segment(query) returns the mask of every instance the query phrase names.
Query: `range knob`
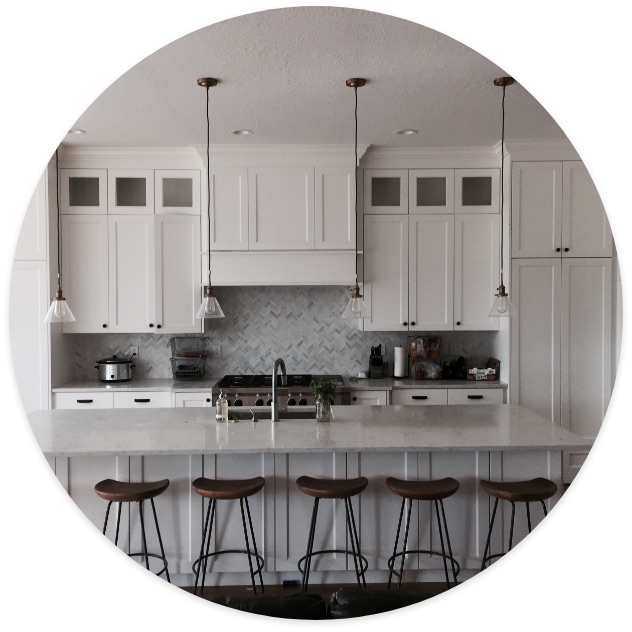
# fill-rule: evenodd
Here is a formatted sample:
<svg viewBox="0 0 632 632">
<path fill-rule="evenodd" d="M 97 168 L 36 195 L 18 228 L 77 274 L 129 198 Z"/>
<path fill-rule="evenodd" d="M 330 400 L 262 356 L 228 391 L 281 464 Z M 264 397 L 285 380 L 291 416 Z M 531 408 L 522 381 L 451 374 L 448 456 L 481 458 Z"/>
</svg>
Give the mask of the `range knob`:
<svg viewBox="0 0 632 632">
<path fill-rule="evenodd" d="M 270 398 L 268 398 L 266 404 L 267 406 L 271 406 L 272 404 L 272 399 Z"/>
<path fill-rule="evenodd" d="M 298 402 L 298 405 L 301 406 L 306 406 L 307 404 L 307 400 L 305 397 L 301 397 Z"/>
<path fill-rule="evenodd" d="M 296 399 L 292 397 L 290 397 L 289 399 L 288 397 L 287 404 L 288 406 L 292 406 L 296 405 Z"/>
<path fill-rule="evenodd" d="M 243 400 L 241 399 L 235 399 L 234 403 L 233 401 L 233 406 L 243 406 Z"/>
<path fill-rule="evenodd" d="M 260 397 L 255 400 L 255 406 L 263 406 L 264 404 L 264 400 Z"/>
</svg>

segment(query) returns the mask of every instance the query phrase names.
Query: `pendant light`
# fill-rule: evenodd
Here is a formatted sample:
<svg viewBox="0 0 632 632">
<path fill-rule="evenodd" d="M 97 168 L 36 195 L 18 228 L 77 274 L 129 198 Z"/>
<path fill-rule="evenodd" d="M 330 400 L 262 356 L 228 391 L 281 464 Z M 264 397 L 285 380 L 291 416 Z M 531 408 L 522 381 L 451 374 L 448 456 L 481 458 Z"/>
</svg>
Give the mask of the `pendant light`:
<svg viewBox="0 0 632 632">
<path fill-rule="evenodd" d="M 358 260 L 357 237 L 357 218 L 358 214 L 357 201 L 357 181 L 358 159 L 358 126 L 357 107 L 358 103 L 357 96 L 357 89 L 366 85 L 366 79 L 360 78 L 351 78 L 346 81 L 346 86 L 354 88 L 355 102 L 355 138 L 354 145 L 355 149 L 354 176 L 355 202 L 355 280 L 355 285 L 351 290 L 351 297 L 343 314 L 342 318 L 366 318 L 366 306 L 361 295 L 358 283 Z"/>
<path fill-rule="evenodd" d="M 58 266 L 57 278 L 58 282 L 57 290 L 55 296 L 52 300 L 50 307 L 45 317 L 44 322 L 48 323 L 55 322 L 75 322 L 75 318 L 66 301 L 63 296 L 62 287 L 62 255 L 60 214 L 59 191 L 59 168 L 58 149 L 55 153 L 56 163 L 56 194 L 57 216 L 57 238 L 58 246 L 57 250 Z"/>
<path fill-rule="evenodd" d="M 215 296 L 211 282 L 211 237 L 210 197 L 211 193 L 210 188 L 210 129 L 209 106 L 209 88 L 217 85 L 218 81 L 213 78 L 199 78 L 197 82 L 199 86 L 206 88 L 206 111 L 207 133 L 206 158 L 207 170 L 207 216 L 208 244 L 208 284 L 204 289 L 204 296 L 201 304 L 196 314 L 196 318 L 204 319 L 209 318 L 223 318 L 224 314 Z"/>
<path fill-rule="evenodd" d="M 490 317 L 509 317 L 513 315 L 512 306 L 504 285 L 503 275 L 504 257 L 504 232 L 503 228 L 504 206 L 504 157 L 505 109 L 505 91 L 506 87 L 514 83 L 513 77 L 501 77 L 494 80 L 494 85 L 502 87 L 502 119 L 501 142 L 500 204 L 500 282 L 494 302 L 489 314 Z"/>
</svg>

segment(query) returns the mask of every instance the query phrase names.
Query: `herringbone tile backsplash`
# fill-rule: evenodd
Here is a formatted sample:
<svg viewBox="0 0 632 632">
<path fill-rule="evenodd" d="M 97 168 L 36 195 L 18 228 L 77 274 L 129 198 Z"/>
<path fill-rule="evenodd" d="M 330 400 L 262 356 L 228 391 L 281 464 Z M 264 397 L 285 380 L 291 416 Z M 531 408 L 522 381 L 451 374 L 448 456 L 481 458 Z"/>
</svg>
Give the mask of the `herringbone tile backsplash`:
<svg viewBox="0 0 632 632">
<path fill-rule="evenodd" d="M 223 320 L 206 320 L 208 331 L 204 334 L 210 341 L 221 345 L 221 358 L 207 358 L 206 375 L 220 377 L 225 374 L 270 373 L 277 357 L 284 358 L 289 373 L 356 374 L 367 369 L 371 346 L 382 344 L 392 372 L 393 346 L 406 345 L 407 334 L 391 332 L 365 332 L 357 330 L 357 322 L 340 318 L 350 295 L 346 287 L 285 287 L 216 288 L 216 294 L 226 316 Z M 95 361 L 115 354 L 125 356 L 133 345 L 139 346 L 139 358 L 135 363 L 134 378 L 171 378 L 169 339 L 174 335 L 136 334 L 74 334 L 70 337 L 73 351 L 73 369 L 75 379 L 96 378 Z M 494 346 L 495 332 L 442 332 L 444 354 L 489 357 Z"/>
</svg>

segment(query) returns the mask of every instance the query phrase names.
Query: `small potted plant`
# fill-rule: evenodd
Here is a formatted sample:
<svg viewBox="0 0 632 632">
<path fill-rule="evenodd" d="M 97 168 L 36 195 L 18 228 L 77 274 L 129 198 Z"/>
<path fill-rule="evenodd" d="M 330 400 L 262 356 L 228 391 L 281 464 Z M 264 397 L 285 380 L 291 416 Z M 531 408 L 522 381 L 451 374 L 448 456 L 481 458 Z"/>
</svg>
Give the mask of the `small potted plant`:
<svg viewBox="0 0 632 632">
<path fill-rule="evenodd" d="M 313 380 L 311 383 L 311 387 L 315 397 L 316 407 L 316 421 L 330 421 L 331 417 L 331 406 L 334 400 L 336 387 L 336 383 L 334 381 L 322 380 Z"/>
</svg>

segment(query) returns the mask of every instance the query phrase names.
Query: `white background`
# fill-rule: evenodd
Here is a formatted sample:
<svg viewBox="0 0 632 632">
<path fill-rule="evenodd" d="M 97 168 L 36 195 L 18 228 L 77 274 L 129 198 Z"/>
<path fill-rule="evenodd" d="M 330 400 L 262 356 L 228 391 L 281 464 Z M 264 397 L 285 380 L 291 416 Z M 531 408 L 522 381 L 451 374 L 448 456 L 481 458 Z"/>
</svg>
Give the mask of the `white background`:
<svg viewBox="0 0 632 632">
<path fill-rule="evenodd" d="M 123 1 L 24 0 L 3 3 L 0 18 L 0 140 L 0 206 L 2 215 L 0 279 L 3 297 L 8 295 L 11 260 L 22 216 L 42 170 L 69 128 L 94 99 L 127 69 L 162 46 L 205 25 L 256 10 L 310 4 L 273 2 Z M 31 435 L 17 397 L 12 370 L 4 358 L 2 380 L 6 411 L 1 420 L 0 592 L 2 621 L 12 629 L 37 629 L 38 624 L 66 630 L 125 630 L 137 625 L 155 630 L 190 629 L 228 623 L 256 624 L 262 628 L 296 626 L 297 622 L 243 615 L 197 600 L 121 558 L 76 508 L 55 481 Z M 517 78 L 560 124 L 587 165 L 605 204 L 618 247 L 625 281 L 631 267 L 626 247 L 630 198 L 630 90 L 628 86 L 631 41 L 623 2 L 541 1 L 530 2 L 443 0 L 412 2 L 364 0 L 336 5 L 372 10 L 409 19 L 438 30 L 470 46 Z M 613 401 L 588 463 L 549 519 L 509 557 L 442 597 L 403 611 L 345 622 L 346 627 L 380 628 L 387 624 L 414 622 L 419 625 L 488 630 L 544 628 L 593 629 L 628 613 L 630 556 L 630 418 L 625 405 L 625 386 L 630 382 L 626 335 Z M 9 352 L 7 303 L 0 312 L 3 348 Z"/>
</svg>

